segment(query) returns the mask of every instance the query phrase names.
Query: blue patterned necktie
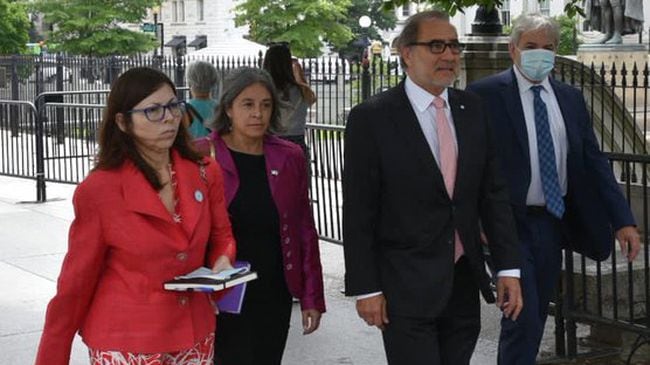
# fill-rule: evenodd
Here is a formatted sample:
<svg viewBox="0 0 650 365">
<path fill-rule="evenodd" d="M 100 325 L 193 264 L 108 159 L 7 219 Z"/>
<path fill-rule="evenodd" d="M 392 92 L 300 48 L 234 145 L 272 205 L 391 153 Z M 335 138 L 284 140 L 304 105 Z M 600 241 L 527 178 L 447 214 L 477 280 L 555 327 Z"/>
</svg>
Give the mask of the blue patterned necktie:
<svg viewBox="0 0 650 365">
<path fill-rule="evenodd" d="M 565 209 L 559 182 L 553 141 L 551 136 L 548 115 L 546 105 L 541 98 L 540 93 L 543 87 L 539 85 L 530 87 L 534 94 L 534 109 L 535 123 L 540 174 L 543 192 L 545 197 L 546 205 L 546 209 L 554 216 L 561 219 L 564 213 Z"/>
</svg>

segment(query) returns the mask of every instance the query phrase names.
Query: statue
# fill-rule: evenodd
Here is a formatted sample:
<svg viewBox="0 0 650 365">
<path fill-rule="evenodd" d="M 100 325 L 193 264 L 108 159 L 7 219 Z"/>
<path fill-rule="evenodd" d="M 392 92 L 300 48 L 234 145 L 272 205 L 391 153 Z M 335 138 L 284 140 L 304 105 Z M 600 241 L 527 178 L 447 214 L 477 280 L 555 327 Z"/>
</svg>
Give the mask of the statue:
<svg viewBox="0 0 650 365">
<path fill-rule="evenodd" d="M 622 44 L 622 35 L 638 33 L 642 30 L 643 22 L 643 0 L 585 0 L 586 19 L 593 30 L 597 30 L 605 34 L 602 38 L 594 43 L 604 44 Z"/>
</svg>

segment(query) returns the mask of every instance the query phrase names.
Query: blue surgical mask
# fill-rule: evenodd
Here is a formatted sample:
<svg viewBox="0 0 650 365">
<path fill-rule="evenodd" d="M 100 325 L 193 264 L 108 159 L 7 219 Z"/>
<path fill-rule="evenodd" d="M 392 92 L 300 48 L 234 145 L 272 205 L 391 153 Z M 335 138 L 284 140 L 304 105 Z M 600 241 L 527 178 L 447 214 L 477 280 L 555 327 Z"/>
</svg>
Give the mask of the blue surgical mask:
<svg viewBox="0 0 650 365">
<path fill-rule="evenodd" d="M 535 81 L 541 81 L 546 78 L 554 67 L 555 57 L 555 52 L 545 49 L 530 49 L 528 50 L 520 50 L 521 56 L 521 62 L 520 71 L 529 79 Z"/>
</svg>

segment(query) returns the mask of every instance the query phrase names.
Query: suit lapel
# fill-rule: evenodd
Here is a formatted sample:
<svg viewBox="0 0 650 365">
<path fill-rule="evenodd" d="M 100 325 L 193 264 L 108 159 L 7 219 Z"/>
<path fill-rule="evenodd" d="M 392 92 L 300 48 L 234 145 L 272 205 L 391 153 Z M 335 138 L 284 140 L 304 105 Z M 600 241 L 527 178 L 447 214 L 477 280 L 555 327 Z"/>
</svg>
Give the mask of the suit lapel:
<svg viewBox="0 0 650 365">
<path fill-rule="evenodd" d="M 200 177 L 200 168 L 196 163 L 183 159 L 176 151 L 172 151 L 172 157 L 177 178 L 177 197 L 179 206 L 177 208 L 181 216 L 181 224 L 187 236 L 191 238 L 195 227 L 198 222 L 200 215 L 204 212 L 203 205 L 208 203 L 208 194 L 207 181 Z"/>
<path fill-rule="evenodd" d="M 144 176 L 133 163 L 127 160 L 122 168 L 121 174 L 122 176 L 122 187 L 124 195 L 125 205 L 127 210 L 157 218 L 170 223 L 174 224 L 171 216 L 164 206 L 157 193 L 151 186 Z"/>
<path fill-rule="evenodd" d="M 568 159 L 571 155 L 571 150 L 570 146 L 577 146 L 577 139 L 580 134 L 578 130 L 576 130 L 577 126 L 576 123 L 570 123 L 576 119 L 573 106 L 569 105 L 571 98 L 565 97 L 563 91 L 555 80 L 551 78 L 549 80 L 555 94 L 564 122 L 569 147 L 568 152 Z"/>
<path fill-rule="evenodd" d="M 404 87 L 404 82 L 401 82 L 396 91 L 398 96 L 394 99 L 395 103 L 393 107 L 388 109 L 392 111 L 391 120 L 396 124 L 394 129 L 399 134 L 404 141 L 405 145 L 410 147 L 415 153 L 416 157 L 420 162 L 423 167 L 423 172 L 428 172 L 432 177 L 434 181 L 434 185 L 448 196 L 445 186 L 443 177 L 426 139 L 410 102 L 406 94 Z"/>
<path fill-rule="evenodd" d="M 224 141 L 216 132 L 213 140 L 215 145 L 215 159 L 221 166 L 224 176 L 224 182 L 227 182 L 233 185 L 230 187 L 226 186 L 225 191 L 226 205 L 229 206 L 235 195 L 239 186 L 239 176 L 231 154 L 227 147 L 226 143 Z"/>
<path fill-rule="evenodd" d="M 522 150 L 526 157 L 526 161 L 530 159 L 528 136 L 526 128 L 525 119 L 521 102 L 520 93 L 513 68 L 502 74 L 503 78 L 502 79 L 503 83 L 500 92 L 507 110 L 510 122 L 517 136 L 517 138 Z"/>
<path fill-rule="evenodd" d="M 275 148 L 278 147 L 276 143 L 272 138 L 267 136 L 263 145 L 264 151 L 266 170 L 267 178 L 272 196 L 275 201 L 278 194 L 277 188 L 279 188 L 278 183 L 280 177 L 284 175 L 284 169 L 286 161 L 287 160 L 284 154 L 275 152 Z"/>
</svg>

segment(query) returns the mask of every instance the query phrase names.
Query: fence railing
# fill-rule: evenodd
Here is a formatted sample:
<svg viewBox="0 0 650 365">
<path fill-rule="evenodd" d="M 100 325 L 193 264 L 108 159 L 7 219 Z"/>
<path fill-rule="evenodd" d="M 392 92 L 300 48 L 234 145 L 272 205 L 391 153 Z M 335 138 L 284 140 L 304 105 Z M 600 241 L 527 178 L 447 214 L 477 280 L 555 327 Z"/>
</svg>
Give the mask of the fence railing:
<svg viewBox="0 0 650 365">
<path fill-rule="evenodd" d="M 37 95 L 47 92 L 60 92 L 102 90 L 110 89 L 111 83 L 122 72 L 133 67 L 144 66 L 156 68 L 167 74 L 177 86 L 186 86 L 185 71 L 188 64 L 198 59 L 213 63 L 222 77 L 232 68 L 243 66 L 259 67 L 262 63 L 262 55 L 255 57 L 195 57 L 191 56 L 173 57 L 142 56 L 134 57 L 109 57 L 99 58 L 53 55 L 27 56 L 18 55 L 10 56 L 0 56 L 0 99 L 33 101 Z M 310 123 L 342 125 L 350 108 L 371 95 L 397 84 L 401 78 L 402 72 L 397 60 L 384 60 L 377 58 L 368 64 L 351 63 L 344 59 L 330 57 L 300 59 L 306 76 L 318 98 L 317 103 L 310 110 L 309 119 Z M 58 102 L 90 103 L 90 100 L 72 99 Z"/>
<path fill-rule="evenodd" d="M 610 163 L 622 165 L 624 177 L 621 187 L 625 194 L 635 217 L 641 235 L 642 245 L 641 251 L 633 263 L 629 263 L 614 246 L 610 259 L 602 262 L 597 262 L 565 249 L 565 261 L 564 285 L 561 290 L 562 306 L 561 310 L 556 312 L 560 320 L 564 320 L 562 331 L 556 333 L 557 338 L 563 338 L 566 330 L 566 357 L 575 358 L 578 354 L 578 339 L 576 331 L 576 323 L 587 323 L 595 327 L 600 326 L 607 329 L 609 339 L 620 337 L 622 332 L 634 333 L 636 338 L 623 354 L 629 364 L 639 348 L 645 345 L 650 347 L 650 246 L 647 241 L 649 236 L 648 187 L 650 177 L 647 172 L 650 162 L 650 156 L 608 153 Z M 633 170 L 640 171 L 637 181 L 632 181 L 631 176 Z M 560 350 L 564 355 L 564 347 Z"/>
<path fill-rule="evenodd" d="M 0 174 L 11 176 L 36 179 L 37 175 L 37 168 L 36 170 L 38 141 L 37 134 L 37 110 L 33 103 L 26 101 L 22 101 L 4 100 L 0 99 Z"/>
<path fill-rule="evenodd" d="M 310 193 L 313 204 L 314 217 L 318 231 L 322 239 L 332 242 L 342 244 L 342 181 L 343 159 L 343 142 L 344 126 L 335 126 L 307 124 L 306 138 L 310 154 L 310 169 L 312 180 Z"/>
</svg>

